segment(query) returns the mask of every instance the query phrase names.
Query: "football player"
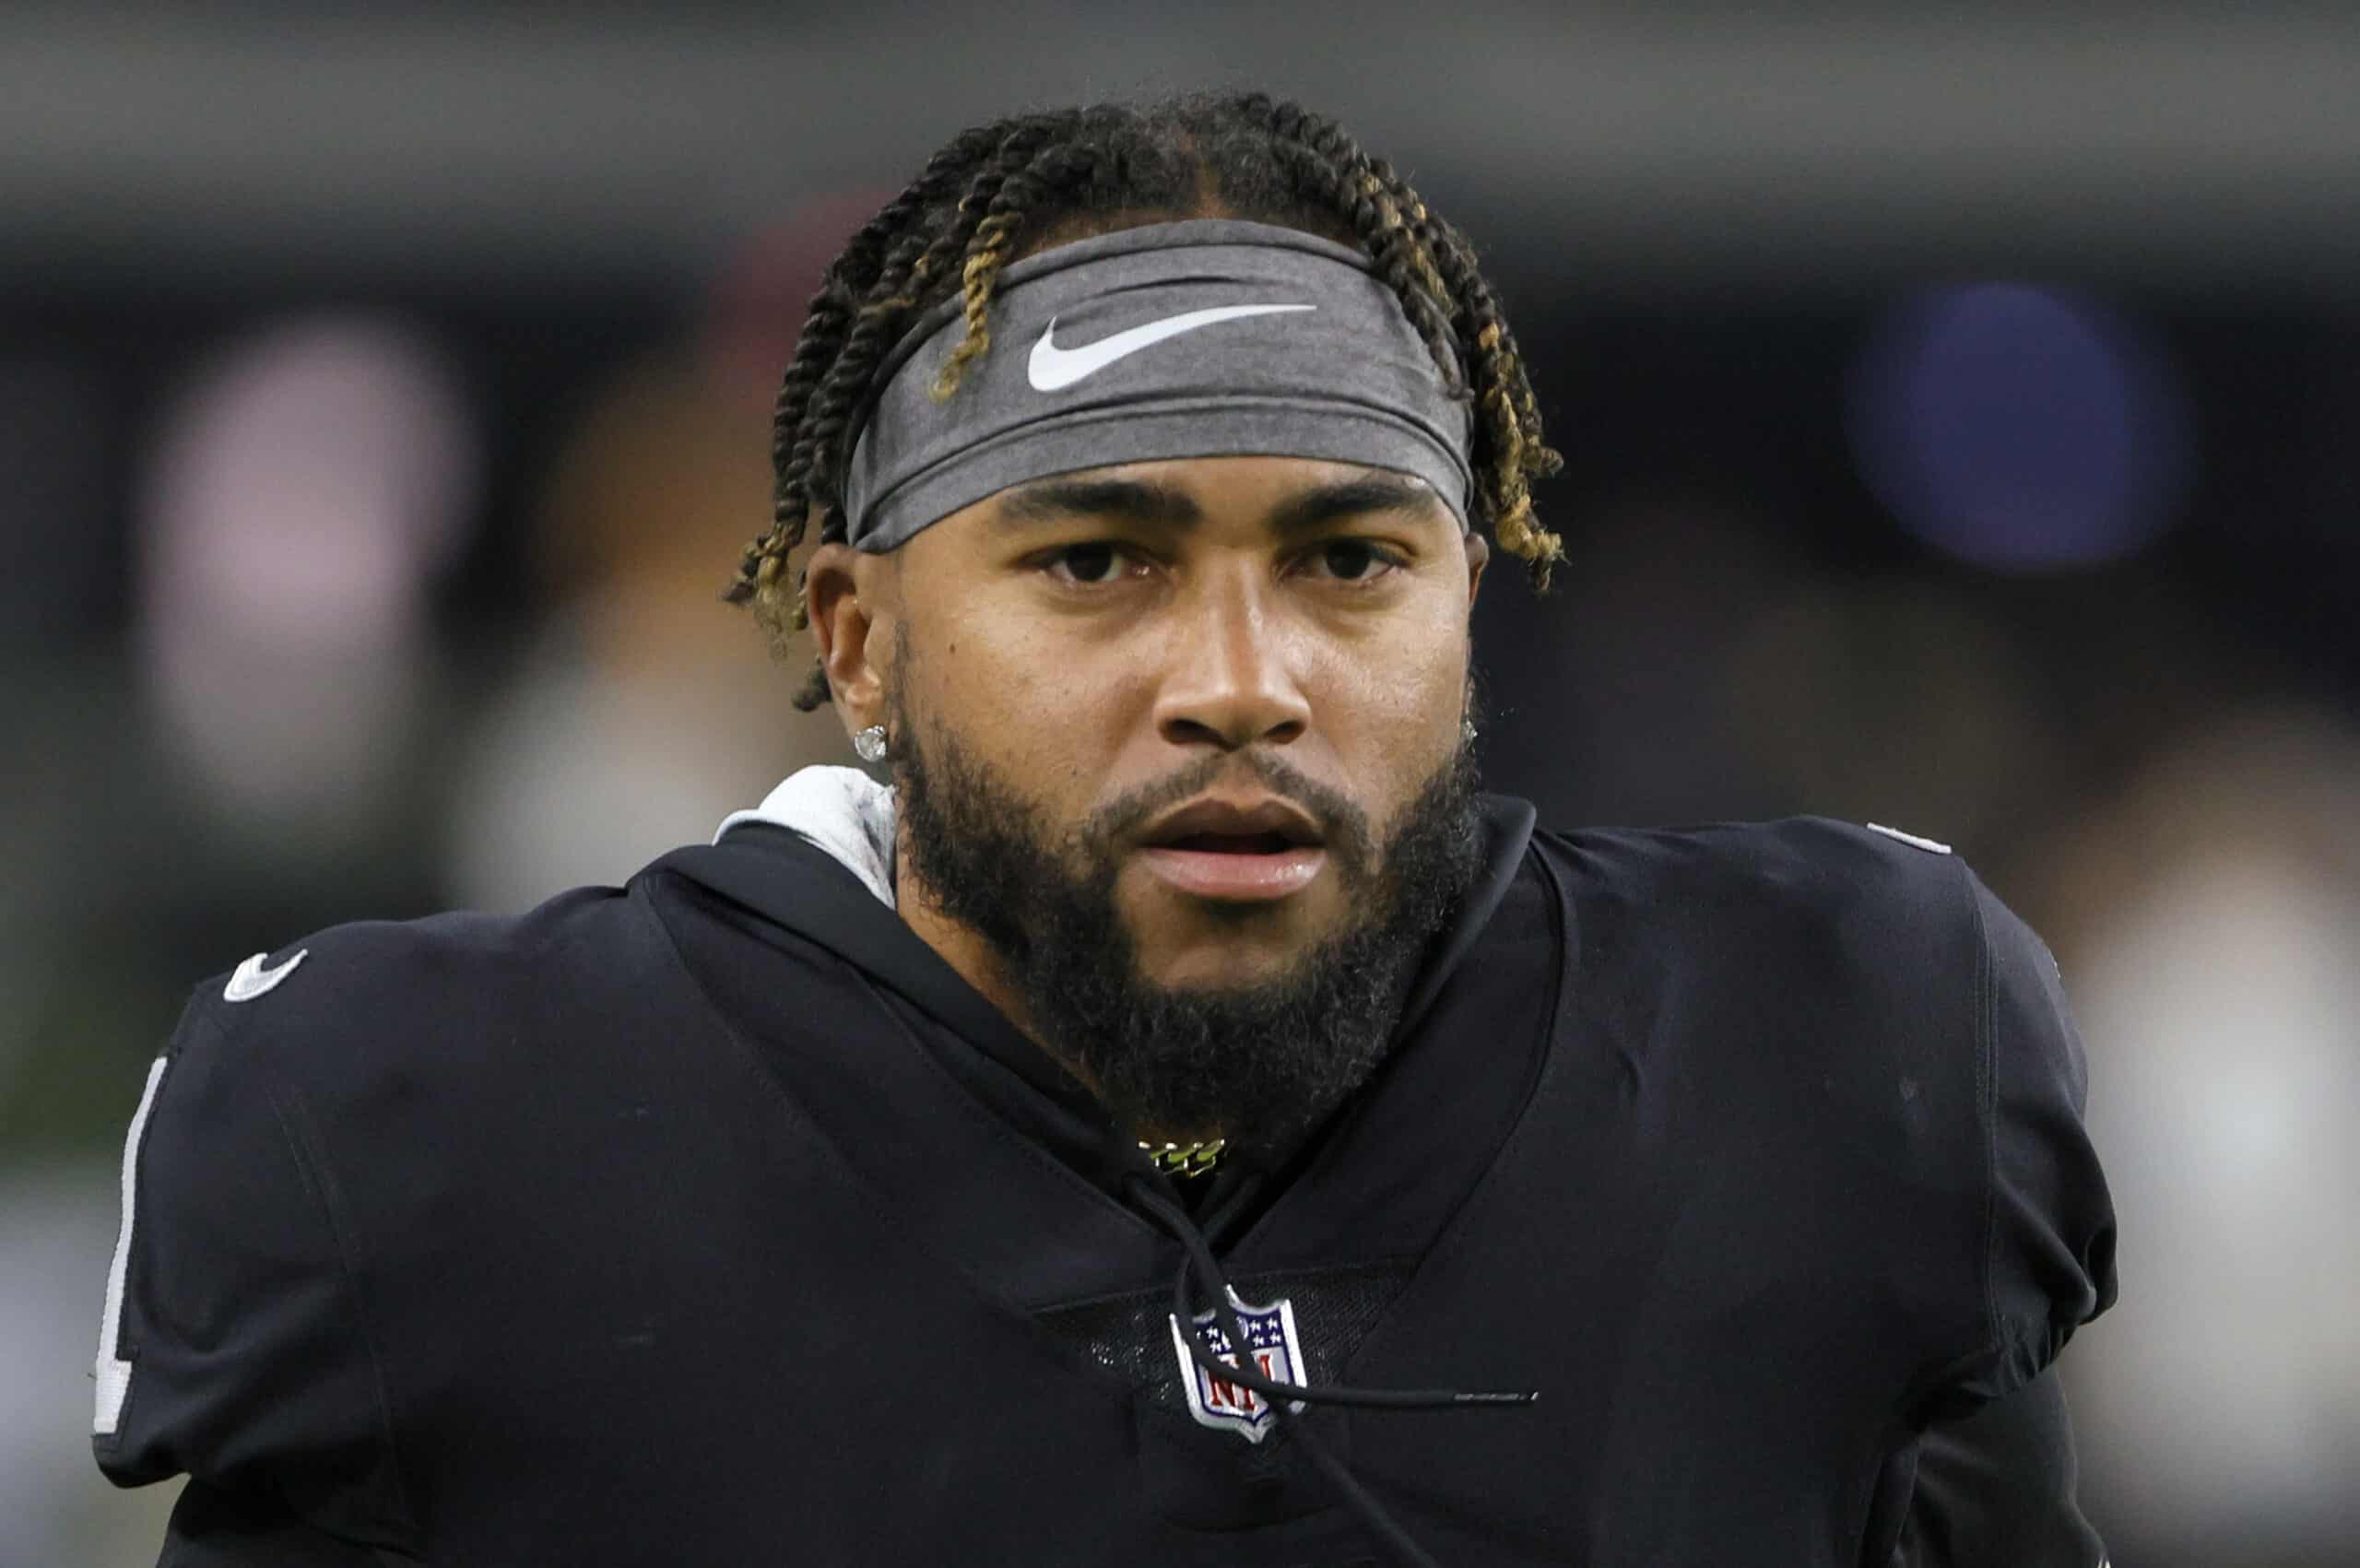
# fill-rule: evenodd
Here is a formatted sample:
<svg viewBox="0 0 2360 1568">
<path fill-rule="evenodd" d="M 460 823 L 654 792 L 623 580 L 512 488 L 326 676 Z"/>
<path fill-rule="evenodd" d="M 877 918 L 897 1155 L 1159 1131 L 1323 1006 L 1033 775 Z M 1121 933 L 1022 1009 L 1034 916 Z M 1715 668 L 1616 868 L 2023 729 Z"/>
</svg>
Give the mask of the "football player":
<svg viewBox="0 0 2360 1568">
<path fill-rule="evenodd" d="M 124 1485 L 189 1473 L 163 1551 L 171 1565 L 949 1563 L 2097 1566 L 2052 1364 L 2071 1334 L 2112 1300 L 2113 1216 L 2083 1123 L 2083 1062 L 2047 951 L 1959 860 L 1930 840 L 1813 819 L 1683 831 L 1552 831 L 1476 784 L 1469 613 L 1494 550 L 1545 576 L 1560 550 L 1528 490 L 1555 467 L 1516 341 L 1466 240 L 1328 119 L 1253 93 L 1020 115 L 961 134 L 848 244 L 815 301 L 776 406 L 776 522 L 747 551 L 734 589 L 784 645 L 817 650 L 806 705 L 832 701 L 869 772 L 812 768 L 622 886 L 568 891 L 527 914 L 335 926 L 200 986 L 137 1103 L 97 1368 L 96 1455 Z"/>
</svg>

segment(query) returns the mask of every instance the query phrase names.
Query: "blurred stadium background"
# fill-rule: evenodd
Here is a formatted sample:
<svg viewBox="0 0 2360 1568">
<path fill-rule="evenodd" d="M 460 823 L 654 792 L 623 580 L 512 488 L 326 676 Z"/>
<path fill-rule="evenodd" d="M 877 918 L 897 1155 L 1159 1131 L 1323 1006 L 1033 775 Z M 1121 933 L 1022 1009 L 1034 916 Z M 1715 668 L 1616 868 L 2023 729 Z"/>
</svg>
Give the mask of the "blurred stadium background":
<svg viewBox="0 0 2360 1568">
<path fill-rule="evenodd" d="M 2056 945 L 2089 1043 L 2094 1121 L 2122 1210 L 2124 1301 L 2069 1357 L 2087 1503 L 2126 1568 L 2360 1562 L 2360 29 L 2345 2 L 1992 6 L 1505 4 L 778 6 L 62 6 L 16 0 L 0 33 L 0 1568 L 88 1568 L 149 1562 L 170 1491 L 112 1494 L 83 1443 L 121 1130 L 192 983 L 328 922 L 465 904 L 512 910 L 697 837 L 796 764 L 848 758 L 835 720 L 796 716 L 749 623 L 716 596 L 767 508 L 767 403 L 820 267 L 844 235 L 958 127 L 1022 106 L 1208 83 L 1258 83 L 1337 114 L 1473 236 L 1506 297 L 1568 471 L 1541 494 L 1573 556 L 1546 600 L 1500 572 L 1479 612 L 1493 779 L 1563 826 L 1825 812 L 1952 840 Z"/>
</svg>

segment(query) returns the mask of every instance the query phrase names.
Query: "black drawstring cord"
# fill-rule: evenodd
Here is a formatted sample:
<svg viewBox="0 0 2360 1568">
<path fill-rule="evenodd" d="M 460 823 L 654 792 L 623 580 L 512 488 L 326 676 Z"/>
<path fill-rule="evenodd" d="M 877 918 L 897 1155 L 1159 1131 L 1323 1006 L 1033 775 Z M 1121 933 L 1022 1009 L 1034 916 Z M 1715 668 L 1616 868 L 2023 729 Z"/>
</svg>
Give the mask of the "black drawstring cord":
<svg viewBox="0 0 2360 1568">
<path fill-rule="evenodd" d="M 1238 1334 L 1227 1282 L 1207 1242 L 1181 1208 L 1142 1181 L 1139 1197 L 1170 1227 L 1189 1256 L 1175 1281 L 1174 1305 L 1193 1359 L 1212 1374 L 1278 1402 L 1280 1398 L 1360 1408 L 1414 1409 L 1529 1404 L 1538 1400 L 1537 1391 L 1461 1391 L 1433 1389 L 1372 1389 L 1336 1385 L 1308 1386 L 1268 1380 L 1242 1363 L 1234 1366 L 1215 1357 L 1186 1326 L 1193 1315 L 1186 1292 L 1191 1266 L 1214 1292 L 1217 1322 L 1235 1347 L 1247 1343 Z"/>
<path fill-rule="evenodd" d="M 1288 1431 L 1366 1526 L 1405 1568 L 1439 1568 L 1439 1564 L 1376 1502 L 1307 1426 L 1300 1424 L 1295 1402 L 1398 1409 L 1466 1408 L 1527 1404 L 1538 1399 L 1538 1392 L 1463 1392 L 1446 1390 L 1362 1389 L 1339 1385 L 1311 1386 L 1271 1380 L 1250 1369 L 1245 1337 L 1231 1287 L 1205 1237 L 1175 1198 L 1164 1193 L 1157 1178 L 1133 1173 L 1130 1185 L 1139 1199 L 1182 1243 L 1185 1256 L 1174 1283 L 1173 1317 L 1175 1332 L 1195 1362 L 1214 1377 L 1252 1390 L 1269 1401 L 1274 1418 Z M 1234 1365 L 1215 1356 L 1195 1332 L 1188 1287 L 1192 1268 L 1200 1274 L 1211 1296 L 1214 1319 L 1237 1352 Z"/>
</svg>

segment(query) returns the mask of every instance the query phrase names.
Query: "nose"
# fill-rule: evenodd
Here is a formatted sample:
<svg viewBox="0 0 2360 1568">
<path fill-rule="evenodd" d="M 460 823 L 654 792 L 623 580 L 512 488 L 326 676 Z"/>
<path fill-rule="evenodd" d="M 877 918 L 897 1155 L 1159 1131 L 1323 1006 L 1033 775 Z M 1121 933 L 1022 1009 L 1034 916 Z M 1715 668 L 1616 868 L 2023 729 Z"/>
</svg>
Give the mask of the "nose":
<svg viewBox="0 0 2360 1568">
<path fill-rule="evenodd" d="M 1169 669 L 1158 697 L 1155 716 L 1159 735 L 1171 745 L 1234 750 L 1258 743 L 1285 744 L 1307 732 L 1310 706 L 1295 673 L 1294 632 L 1257 572 L 1242 563 L 1238 569 L 1196 584 L 1171 630 Z"/>
</svg>

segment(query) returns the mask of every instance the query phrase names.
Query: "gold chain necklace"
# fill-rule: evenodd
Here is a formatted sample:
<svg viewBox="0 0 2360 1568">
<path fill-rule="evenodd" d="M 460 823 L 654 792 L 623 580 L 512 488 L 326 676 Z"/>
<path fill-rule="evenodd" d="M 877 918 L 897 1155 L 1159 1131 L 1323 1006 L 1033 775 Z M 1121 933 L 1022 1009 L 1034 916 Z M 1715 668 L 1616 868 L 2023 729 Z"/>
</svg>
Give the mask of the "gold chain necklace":
<svg viewBox="0 0 2360 1568">
<path fill-rule="evenodd" d="M 1165 1142 L 1159 1145 L 1140 1140 L 1139 1147 L 1163 1174 L 1176 1179 L 1200 1175 L 1211 1171 L 1226 1145 L 1226 1138 L 1213 1138 L 1185 1143 Z"/>
</svg>

